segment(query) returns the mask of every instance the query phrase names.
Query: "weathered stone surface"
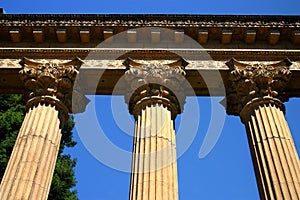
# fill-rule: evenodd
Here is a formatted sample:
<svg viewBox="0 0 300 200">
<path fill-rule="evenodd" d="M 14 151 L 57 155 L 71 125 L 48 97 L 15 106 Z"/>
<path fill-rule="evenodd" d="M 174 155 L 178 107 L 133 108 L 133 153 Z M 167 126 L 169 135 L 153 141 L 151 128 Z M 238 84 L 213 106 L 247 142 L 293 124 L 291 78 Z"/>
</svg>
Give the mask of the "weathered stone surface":
<svg viewBox="0 0 300 200">
<path fill-rule="evenodd" d="M 186 60 L 189 64 L 185 66 L 185 70 L 189 70 L 196 69 L 194 70 L 210 69 L 214 69 L 218 70 L 220 69 L 229 70 L 229 68 L 226 64 L 227 61 L 220 61 L 212 60 L 208 61 L 204 60 Z M 95 60 L 83 60 L 82 66 L 80 69 L 92 68 L 107 69 L 125 69 L 125 66 L 123 64 L 124 60 L 99 60 L 93 59 Z M 0 59 L 0 69 L 5 68 L 21 68 L 20 64 L 21 59 Z M 40 63 L 44 65 L 47 63 L 51 63 L 54 65 L 58 65 L 61 63 L 67 63 L 73 60 L 68 59 L 30 59 L 34 61 L 32 62 Z M 163 60 L 142 60 L 136 59 L 135 62 L 142 64 L 154 64 L 159 62 L 161 65 L 166 65 L 175 61 L 173 60 L 167 60 L 169 59 Z M 275 63 L 271 61 L 247 61 L 247 64 L 252 65 L 271 65 Z M 296 61 L 289 66 L 289 70 L 300 70 L 300 62 Z"/>
<path fill-rule="evenodd" d="M 23 68 L 20 72 L 20 77 L 23 82 L 25 87 L 29 92 L 28 96 L 27 109 L 36 104 L 40 103 L 44 103 L 51 104 L 58 107 L 67 115 L 72 112 L 83 112 L 82 108 L 84 108 L 89 101 L 82 95 L 81 96 L 77 95 L 75 100 L 80 104 L 85 104 L 76 106 L 72 105 L 72 95 L 76 88 L 73 88 L 76 77 L 82 64 L 81 60 L 77 58 L 65 63 L 39 63 L 23 58 L 20 62 Z"/>
<path fill-rule="evenodd" d="M 163 26 L 176 27 L 186 25 L 184 26 L 199 27 L 253 27 L 292 27 L 290 26 L 300 27 L 299 17 L 295 16 L 291 17 L 287 16 L 231 16 L 222 15 L 224 16 L 200 15 L 150 15 L 152 14 L 144 15 L 105 15 L 97 14 L 99 15 L 85 14 L 65 14 L 49 15 L 45 14 L 39 15 L 34 14 L 28 15 L 17 14 L 13 15 L 0 15 L 0 21 L 2 26 L 17 26 L 21 25 L 26 26 L 104 26 L 108 27 L 121 26 L 131 27 L 138 26 L 154 26 L 152 27 Z"/>
<path fill-rule="evenodd" d="M 132 167 L 130 193 L 130 200 L 178 200 L 178 186 L 177 169 L 176 146 L 174 126 L 174 122 L 171 118 L 171 112 L 161 104 L 153 102 L 152 105 L 142 108 L 140 114 L 137 115 L 135 125 Z"/>
<path fill-rule="evenodd" d="M 49 63 L 43 64 L 34 62 L 25 58 L 20 62 L 23 68 L 20 72 L 20 77 L 24 85 L 28 92 L 28 100 L 26 104 L 26 115 L 20 130 L 7 167 L 0 186 L 0 199 L 13 200 L 21 200 L 26 199 L 34 200 L 38 199 L 43 200 L 47 199 L 54 170 L 61 139 L 61 129 L 68 117 L 69 112 L 75 111 L 74 106 L 72 106 L 72 95 L 74 82 L 79 68 L 82 63 L 80 60 L 76 59 L 66 63 L 58 64 Z M 84 110 L 87 100 L 83 95 L 79 95 L 80 103 L 80 111 Z"/>
<path fill-rule="evenodd" d="M 123 83 L 123 87 L 116 88 L 115 86 L 121 77 L 125 75 L 126 67 L 121 63 L 125 60 L 85 60 L 81 67 L 79 76 L 81 79 L 80 86 L 82 89 L 83 94 L 104 94 L 109 95 L 113 92 L 117 95 L 125 95 L 127 89 Z M 186 61 L 190 64 L 185 67 L 186 76 L 185 76 L 192 89 L 193 90 L 185 91 L 189 97 L 192 95 L 202 96 L 214 95 L 223 96 L 225 92 L 220 90 L 220 85 L 224 85 L 227 91 L 228 91 L 231 84 L 228 80 L 230 72 L 228 67 L 225 63 L 225 61 L 188 60 Z M 19 76 L 19 71 L 22 67 L 19 63 L 20 59 L 0 59 L 0 93 L 24 93 L 25 89 L 24 85 Z M 300 62 L 295 62 L 289 67 L 292 74 L 291 80 L 287 86 L 286 93 L 292 97 L 299 97 L 300 83 Z M 46 59 L 35 59 L 32 61 L 46 65 L 48 62 L 57 64 L 70 62 L 72 60 Z M 136 62 L 146 65 L 148 63 L 154 64 L 158 62 L 164 65 L 175 62 L 175 60 L 136 60 Z M 266 65 L 271 65 L 275 62 L 270 61 L 258 62 L 248 62 L 249 65 L 257 64 Z M 214 93 L 210 94 L 206 84 L 206 81 L 210 83 L 210 89 L 214 91 Z M 216 74 L 222 77 L 216 80 Z M 96 89 L 92 87 L 93 83 L 99 85 L 95 85 Z"/>
<path fill-rule="evenodd" d="M 183 87 L 185 79 L 185 74 L 184 67 L 189 64 L 185 60 L 180 60 L 176 62 L 168 64 L 155 63 L 145 64 L 141 64 L 128 59 L 123 63 L 127 67 L 127 71 L 125 73 L 125 79 L 128 85 L 129 85 L 127 94 L 124 99 L 129 106 L 130 113 L 137 117 L 142 108 L 157 102 L 164 105 L 170 110 L 172 114 L 172 118 L 174 119 L 176 115 L 182 112 L 186 94 Z"/>
<path fill-rule="evenodd" d="M 95 60 L 83 60 L 81 69 L 91 68 L 108 69 L 125 69 L 125 66 L 123 64 L 124 60 L 99 60 L 93 59 Z M 217 70 L 222 69 L 229 70 L 229 68 L 226 64 L 227 61 L 220 61 L 212 60 L 208 61 L 196 60 L 186 60 L 189 64 L 185 66 L 185 70 L 189 70 L 194 69 L 198 70 L 205 69 L 215 69 Z M 0 59 L 0 69 L 5 68 L 19 68 L 21 67 L 20 63 L 21 59 Z M 46 66 L 46 63 L 51 63 L 55 65 L 62 63 L 67 63 L 73 60 L 68 59 L 33 59 L 32 58 L 33 62 L 40 63 Z M 141 64 L 154 64 L 159 62 L 161 65 L 166 65 L 175 61 L 173 60 L 146 60 L 148 61 L 138 59 L 134 61 Z M 247 64 L 252 65 L 271 65 L 275 62 L 266 61 L 247 61 Z M 294 61 L 289 67 L 290 70 L 300 70 L 300 62 Z"/>
<path fill-rule="evenodd" d="M 288 125 L 284 116 L 284 106 L 281 101 L 272 97 L 267 96 L 260 98 L 255 98 L 247 103 L 241 112 L 241 116 L 246 128 L 250 150 L 255 171 L 260 197 L 262 199 L 286 199 L 295 200 L 300 199 L 300 167 L 299 158 Z"/>
<path fill-rule="evenodd" d="M 211 95 L 209 89 L 215 91 L 213 95 L 224 95 L 222 90 L 218 90 L 223 83 L 228 93 L 228 114 L 240 115 L 246 127 L 260 192 L 262 199 L 299 199 L 299 160 L 284 117 L 284 107 L 282 103 L 288 96 L 299 97 L 300 83 L 300 61 L 299 40 L 300 16 L 239 16 L 185 15 L 46 15 L 0 15 L 0 37 L 1 41 L 0 56 L 0 93 L 20 93 L 29 92 L 30 99 L 27 104 L 27 113 L 10 162 L 0 192 L 0 199 L 45 199 L 50 183 L 60 137 L 59 125 L 69 112 L 75 112 L 73 105 L 80 111 L 84 110 L 86 100 L 76 88 L 71 95 L 70 89 L 78 72 L 77 64 L 68 66 L 72 57 L 86 58 L 92 54 L 97 60 L 86 60 L 81 74 L 85 84 L 81 85 L 85 94 L 106 94 L 127 95 L 130 111 L 136 118 L 134 151 L 130 199 L 178 199 L 174 126 L 173 118 L 182 111 L 185 95 L 193 95 L 206 96 Z M 151 49 L 120 48 L 113 37 L 122 31 L 130 31 L 133 27 L 136 32 L 123 40 L 136 47 L 146 42 L 154 46 L 166 40 L 185 44 L 187 36 L 195 40 L 196 48 L 186 47 L 182 49 L 163 48 Z M 132 85 L 128 96 L 127 87 L 120 87 L 118 91 L 114 91 L 116 83 L 124 75 L 126 70 L 121 61 L 128 57 L 135 59 L 137 63 L 129 62 L 127 74 Z M 181 94 L 180 82 L 182 69 L 194 91 Z M 180 57 L 188 58 L 189 65 L 185 67 L 167 65 Z M 295 63 L 289 68 L 272 63 L 287 57 Z M 233 70 L 225 65 L 225 61 L 233 57 L 248 63 L 230 62 L 237 68 Z M 25 56 L 35 60 L 23 62 L 26 66 L 19 77 L 20 59 Z M 109 45 L 117 45 L 112 48 L 94 48 L 106 39 L 110 40 Z M 164 27 L 175 30 L 174 37 L 166 37 L 163 32 Z M 146 27 L 150 30 L 141 34 L 145 37 L 141 42 L 139 27 Z M 76 94 L 79 103 L 70 102 Z M 215 78 L 216 72 L 221 75 L 221 81 Z M 212 83 L 208 89 L 205 81 Z M 90 84 L 97 83 L 95 90 Z M 166 167 L 158 168 L 168 161 Z M 148 27 L 159 27 L 158 31 Z M 72 75 L 66 76 L 65 70 Z"/>
<path fill-rule="evenodd" d="M 260 197 L 262 199 L 300 199 L 300 168 L 299 159 L 291 134 L 284 116 L 285 107 L 282 102 L 288 100 L 285 91 L 286 87 L 292 75 L 289 69 L 291 62 L 287 59 L 276 63 L 264 65 L 258 64 L 247 64 L 238 62 L 233 59 L 226 63 L 229 67 L 231 72 L 229 78 L 231 85 L 227 99 L 227 113 L 237 115 L 239 115 L 246 128 L 250 150 L 255 171 Z"/>
<path fill-rule="evenodd" d="M 177 175 L 176 146 L 174 124 L 174 120 L 177 114 L 182 112 L 185 96 L 181 85 L 184 80 L 185 73 L 184 68 L 188 63 L 183 60 L 168 64 L 155 63 L 145 64 L 135 62 L 132 60 L 128 59 L 123 63 L 127 68 L 125 79 L 128 85 L 129 90 L 125 100 L 129 106 L 129 112 L 135 116 L 134 144 L 133 151 L 132 172 L 131 176 L 130 197 L 131 200 L 178 200 L 178 182 Z"/>
<path fill-rule="evenodd" d="M 277 63 L 269 64 L 249 64 L 241 63 L 233 59 L 232 59 L 226 63 L 229 68 L 230 72 L 229 79 L 231 83 L 230 87 L 227 94 L 227 113 L 230 114 L 239 115 L 244 106 L 250 101 L 255 98 L 261 98 L 266 96 L 280 99 L 282 101 L 288 100 L 288 97 L 285 92 L 286 87 L 291 77 L 291 73 L 288 67 L 292 64 L 288 59 L 284 60 Z"/>
<path fill-rule="evenodd" d="M 34 200 L 38 199 L 43 200 L 47 199 L 53 174 L 61 137 L 61 131 L 60 127 L 61 121 L 59 116 L 60 114 L 58 110 L 52 105 L 38 104 L 37 106 L 29 108 L 26 115 L 21 128 L 8 164 L 0 186 L 0 199 L 13 200 L 24 200 L 22 199 Z"/>
</svg>

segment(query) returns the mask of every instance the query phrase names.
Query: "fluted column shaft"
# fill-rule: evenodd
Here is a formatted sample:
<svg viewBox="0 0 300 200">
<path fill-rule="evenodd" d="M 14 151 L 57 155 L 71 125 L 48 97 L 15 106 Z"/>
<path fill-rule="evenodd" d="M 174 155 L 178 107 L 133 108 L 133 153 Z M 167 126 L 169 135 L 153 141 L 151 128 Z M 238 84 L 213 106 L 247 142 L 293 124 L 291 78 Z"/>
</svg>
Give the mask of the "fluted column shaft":
<svg viewBox="0 0 300 200">
<path fill-rule="evenodd" d="M 255 99 L 248 103 L 242 112 L 243 119 L 246 129 L 254 167 L 261 199 L 284 199 L 286 200 L 291 199 L 295 200 L 300 199 L 300 167 L 299 158 L 287 123 L 284 116 L 282 109 L 283 106 L 281 102 L 275 99 L 269 98 L 262 99 Z"/>
<path fill-rule="evenodd" d="M 58 116 L 59 112 L 54 106 L 48 105 L 49 106 L 39 104 L 35 107 L 31 108 L 27 113 L 24 120 L 17 139 L 5 173 L 0 188 L 0 199 L 12 200 L 25 199 L 47 199 L 53 174 L 61 137 L 60 121 Z"/>
<path fill-rule="evenodd" d="M 245 125 L 257 182 L 260 198 L 264 200 L 282 199 L 289 200 L 300 200 L 300 170 L 299 157 L 296 151 L 294 143 L 284 115 L 285 108 L 282 102 L 287 101 L 288 97 L 285 91 L 286 86 L 290 80 L 291 74 L 289 67 L 292 63 L 287 59 L 271 64 L 263 64 L 259 63 L 255 64 L 240 63 L 232 58 L 227 64 L 231 72 L 229 78 L 232 84 L 227 96 L 227 114 L 240 115 L 242 121 Z"/>
<path fill-rule="evenodd" d="M 135 123 L 133 155 L 130 198 L 132 200 L 150 200 L 155 199 L 174 200 L 178 199 L 178 185 L 177 174 L 176 151 L 176 143 L 175 138 L 174 123 L 171 117 L 171 112 L 167 108 L 160 104 L 155 103 L 142 109 L 141 113 L 139 114 Z"/>
<path fill-rule="evenodd" d="M 20 130 L 0 186 L 0 200 L 46 200 L 49 192 L 61 139 L 61 129 L 68 118 L 69 112 L 82 112 L 88 100 L 80 93 L 76 93 L 76 99 L 72 98 L 73 90 L 73 86 L 81 61 L 77 59 L 67 63 L 58 64 L 48 63 L 36 63 L 25 58 L 19 63 L 24 67 L 20 72 L 20 77 L 27 89 L 28 95 L 28 100 L 26 104 L 26 114 Z M 75 101 L 81 102 L 78 107 L 72 107 L 72 102 L 76 105 Z"/>
<path fill-rule="evenodd" d="M 174 63 L 164 65 L 159 63 L 149 64 L 142 64 L 134 62 L 133 60 L 128 59 L 123 63 L 127 68 L 125 79 L 129 89 L 128 93 L 125 97 L 130 113 L 134 115 L 135 119 L 134 138 L 131 179 L 130 184 L 130 200 L 178 200 L 178 185 L 177 170 L 176 147 L 174 124 L 174 120 L 178 114 L 182 112 L 185 99 L 183 86 L 185 73 L 184 68 L 187 63 L 182 59 Z"/>
</svg>

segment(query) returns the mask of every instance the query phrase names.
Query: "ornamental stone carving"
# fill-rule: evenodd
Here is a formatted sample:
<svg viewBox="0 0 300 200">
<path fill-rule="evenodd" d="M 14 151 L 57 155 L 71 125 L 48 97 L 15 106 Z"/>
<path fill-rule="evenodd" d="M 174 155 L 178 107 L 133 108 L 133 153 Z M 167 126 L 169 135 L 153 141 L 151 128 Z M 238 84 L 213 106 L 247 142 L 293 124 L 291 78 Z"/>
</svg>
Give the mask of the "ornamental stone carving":
<svg viewBox="0 0 300 200">
<path fill-rule="evenodd" d="M 288 97 L 285 92 L 286 86 L 291 77 L 291 73 L 288 67 L 292 64 L 290 60 L 286 59 L 276 63 L 267 65 L 263 64 L 251 64 L 240 63 L 234 59 L 229 60 L 226 64 L 228 66 L 230 71 L 229 80 L 231 82 L 229 90 L 227 93 L 227 113 L 234 115 L 240 115 L 241 111 L 248 102 L 256 98 L 264 98 L 280 100 L 282 102 L 287 101 Z"/>
<path fill-rule="evenodd" d="M 129 86 L 125 100 L 129 107 L 130 113 L 136 116 L 140 113 L 141 108 L 154 103 L 158 103 L 162 104 L 168 108 L 171 112 L 174 119 L 177 115 L 183 111 L 183 105 L 185 102 L 185 96 L 183 84 L 185 80 L 185 74 L 184 67 L 189 64 L 183 59 L 177 61 L 173 63 L 167 64 L 156 63 L 144 64 L 138 63 L 128 58 L 122 64 L 126 66 L 127 70 L 125 73 L 125 79 Z"/>
<path fill-rule="evenodd" d="M 64 115 L 67 117 L 69 113 L 74 112 L 72 113 L 80 112 L 84 111 L 85 107 L 89 100 L 77 90 L 80 88 L 73 89 L 74 82 L 79 71 L 78 71 L 83 62 L 78 58 L 76 58 L 71 61 L 63 63 L 40 63 L 34 62 L 26 58 L 24 58 L 19 62 L 23 69 L 20 72 L 20 77 L 23 82 L 25 87 L 28 91 L 27 95 L 28 101 L 26 105 L 27 109 L 39 103 L 46 104 L 50 104 L 58 108 L 63 111 Z M 72 108 L 72 95 L 76 102 L 76 106 Z"/>
</svg>

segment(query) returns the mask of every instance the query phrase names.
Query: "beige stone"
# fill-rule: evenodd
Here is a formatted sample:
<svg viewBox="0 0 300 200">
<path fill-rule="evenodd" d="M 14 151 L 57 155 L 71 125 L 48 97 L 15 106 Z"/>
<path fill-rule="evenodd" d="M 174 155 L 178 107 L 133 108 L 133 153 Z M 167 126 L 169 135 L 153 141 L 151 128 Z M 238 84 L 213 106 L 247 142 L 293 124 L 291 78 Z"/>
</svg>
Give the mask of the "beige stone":
<svg viewBox="0 0 300 200">
<path fill-rule="evenodd" d="M 237 62 L 236 60 L 232 60 L 227 63 L 231 71 L 230 79 L 232 87 L 227 96 L 228 102 L 227 113 L 240 115 L 242 121 L 245 125 L 251 154 L 257 181 L 260 197 L 262 199 L 291 199 L 295 200 L 300 199 L 300 168 L 299 159 L 291 134 L 284 116 L 285 108 L 282 101 L 288 99 L 284 92 L 287 85 L 291 77 L 291 73 L 289 69 L 291 62 L 285 60 L 275 63 L 267 65 L 260 65 L 256 64 L 252 65 Z"/>
<path fill-rule="evenodd" d="M 65 29 L 58 29 L 56 32 L 58 42 L 63 43 L 67 42 L 67 33 Z"/>
<path fill-rule="evenodd" d="M 14 200 L 29 199 L 47 199 L 49 188 L 47 185 L 52 178 L 54 167 L 56 161 L 56 157 L 59 147 L 61 136 L 59 125 L 58 111 L 52 105 L 39 105 L 29 110 L 23 123 L 7 167 L 8 171 L 5 173 L 0 189 L 0 199 Z"/>
<path fill-rule="evenodd" d="M 111 29 L 107 29 L 103 30 L 103 39 L 108 43 L 112 43 L 113 41 L 113 30 Z"/>
<path fill-rule="evenodd" d="M 199 30 L 198 35 L 198 41 L 200 44 L 204 44 L 207 43 L 208 39 L 208 34 L 209 36 L 208 31 L 209 30 Z"/>
<path fill-rule="evenodd" d="M 244 39 L 246 44 L 254 44 L 256 39 L 256 31 L 254 30 L 248 30 L 245 32 L 245 36 Z"/>
<path fill-rule="evenodd" d="M 230 92 L 227 96 L 227 101 L 231 102 L 227 108 L 228 114 L 240 115 L 242 109 L 244 114 L 241 118 L 246 127 L 254 165 L 256 172 L 262 198 L 277 199 L 299 198 L 285 194 L 294 194 L 291 182 L 296 183 L 299 179 L 299 158 L 295 154 L 295 149 L 284 115 L 284 107 L 278 101 L 284 102 L 286 97 L 284 91 L 291 97 L 299 97 L 300 79 L 300 68 L 298 44 L 300 43 L 299 20 L 297 16 L 239 16 L 163 15 L 52 15 L 38 15 L 26 15 L 27 20 L 17 15 L 3 16 L 0 29 L 1 34 L 0 63 L 0 93 L 24 93 L 25 84 L 19 79 L 19 59 L 25 56 L 46 61 L 57 59 L 56 62 L 68 62 L 68 58 L 79 57 L 84 58 L 96 51 L 103 58 L 108 60 L 85 60 L 87 67 L 84 72 L 83 81 L 86 85 L 85 91 L 89 94 L 95 94 L 94 88 L 88 86 L 98 80 L 96 94 L 113 94 L 115 84 L 124 74 L 124 67 L 120 64 L 127 56 L 134 59 L 157 60 L 161 63 L 178 58 L 175 54 L 190 59 L 189 69 L 185 69 L 186 77 L 193 89 L 188 95 L 207 96 L 212 94 L 207 90 L 206 81 L 215 84 L 209 88 L 215 91 L 224 83 L 227 92 L 233 87 L 241 94 L 237 95 Z M 291 80 L 285 90 L 274 89 L 273 86 L 283 81 L 284 86 L 285 79 L 274 81 L 271 73 L 261 76 L 273 85 L 264 88 L 252 87 L 255 79 L 248 77 L 242 77 L 249 81 L 236 87 L 234 81 L 229 81 L 232 70 L 227 69 L 224 61 L 234 57 L 247 62 L 249 68 L 253 69 L 250 63 L 254 61 L 258 68 L 267 64 L 269 68 L 281 68 L 280 63 L 273 65 L 268 62 L 288 57 L 293 61 Z M 175 48 L 157 49 L 141 49 L 127 52 L 131 49 L 123 49 L 117 45 L 106 49 L 88 48 L 97 46 L 104 38 L 109 43 L 113 43 L 113 35 L 134 27 L 160 27 L 151 29 L 149 38 L 147 31 L 130 36 L 129 42 L 135 42 L 137 35 L 148 35 L 140 39 L 156 44 L 167 40 L 164 29 L 169 28 L 173 30 L 180 29 L 185 31 L 175 31 L 173 40 L 179 44 L 187 37 L 197 40 L 201 44 L 205 44 L 205 49 L 184 49 L 180 50 Z M 23 160 L 22 154 L 28 154 L 28 161 L 34 168 L 38 165 L 46 171 L 54 168 L 44 163 L 56 158 L 54 148 L 50 143 L 45 143 L 45 147 L 51 151 L 50 155 L 39 148 L 48 133 L 43 130 L 40 138 L 25 131 L 33 124 L 37 123 L 38 118 L 33 117 L 33 111 L 28 110 L 21 132 L 25 134 L 19 139 L 13 152 L 12 159 Z M 136 117 L 135 135 L 141 136 L 141 120 L 149 125 L 149 119 L 141 117 L 143 109 L 147 107 L 154 113 L 165 113 L 157 116 L 156 125 L 150 121 L 153 128 L 163 126 L 164 117 L 171 111 L 171 120 L 177 113 L 174 108 L 164 109 L 167 102 L 153 103 L 161 99 L 156 98 L 149 104 L 144 104 L 131 109 Z M 147 145 L 148 151 L 154 151 L 153 141 L 157 141 L 157 148 L 161 149 L 168 144 L 168 140 L 157 139 L 170 132 L 165 130 L 172 128 L 172 119 L 169 126 L 165 125 L 163 131 L 158 131 L 157 135 L 143 140 L 135 138 L 135 143 L 133 151 L 140 153 L 133 156 L 133 169 L 144 170 L 145 165 L 143 159 L 139 159 L 144 152 L 143 147 Z M 162 180 L 169 180 L 170 170 L 163 169 L 156 174 L 154 183 L 153 174 L 149 174 L 150 192 L 155 184 L 155 194 L 163 199 L 169 199 L 171 190 Z M 32 196 L 41 200 L 50 185 L 51 178 L 40 173 L 36 177 L 35 182 L 46 182 L 47 188 L 40 188 L 32 192 Z M 163 154 L 157 153 L 149 159 L 150 164 L 155 159 L 157 168 L 163 164 L 165 158 L 172 153 L 165 150 Z M 143 182 L 139 182 L 134 187 L 131 183 L 131 193 L 137 194 L 138 198 L 143 199 Z M 18 166 L 27 171 L 29 166 L 24 163 L 12 163 L 6 170 L 7 174 L 13 173 L 14 168 Z M 26 183 L 19 187 L 23 190 L 34 176 L 31 171 L 24 175 Z M 214 61 L 208 61 L 199 57 L 203 52 L 207 52 Z M 123 95 L 127 88 L 127 84 L 114 94 Z M 51 141 L 55 140 L 60 134 L 51 131 Z M 222 78 L 221 82 L 215 79 L 215 72 L 220 73 Z M 100 80 L 96 69 L 100 71 L 106 70 Z M 130 179 L 139 180 L 144 174 L 138 174 Z M 254 104 L 254 99 L 260 97 L 261 104 Z M 39 106 L 44 106 L 45 99 L 40 99 Z M 274 102 L 268 101 L 262 97 L 272 97 Z M 41 123 L 36 129 L 42 130 L 45 125 Z M 223 96 L 223 90 L 212 95 Z M 37 154 L 43 153 L 41 161 L 33 152 Z M 13 184 L 14 180 L 9 179 L 6 184 Z M 65 31 L 54 33 L 62 27 Z M 133 108 L 137 102 L 133 102 L 129 107 Z M 200 77 L 205 74 L 206 80 Z M 230 29 L 231 33 L 223 32 Z M 249 101 L 249 107 L 244 108 Z M 231 101 L 236 98 L 238 102 Z M 176 165 L 171 169 L 175 171 Z M 31 190 L 26 190 L 25 195 Z M 53 114 L 44 117 L 49 117 Z"/>
<path fill-rule="evenodd" d="M 134 143 L 132 169 L 130 199 L 139 199 L 143 200 L 152 199 L 168 199 L 173 200 L 178 199 L 176 158 L 175 139 L 175 133 L 173 129 L 173 122 L 170 111 L 162 105 L 154 104 L 155 105 L 148 106 L 144 108 L 138 117 L 135 126 L 135 138 L 136 142 Z M 151 116 L 151 122 L 147 124 L 146 119 Z M 160 119 L 164 118 L 164 120 Z"/>
<path fill-rule="evenodd" d="M 36 43 L 40 43 L 44 42 L 44 34 L 42 29 L 36 29 L 34 30 L 33 31 L 33 36 L 34 40 Z"/>
<path fill-rule="evenodd" d="M 80 30 L 80 38 L 82 43 L 89 43 L 90 41 L 90 30 L 88 29 L 84 29 Z"/>
<path fill-rule="evenodd" d="M 229 44 L 231 42 L 232 36 L 232 31 L 227 29 L 226 29 L 222 31 L 222 35 L 221 42 L 223 44 Z"/>
<path fill-rule="evenodd" d="M 180 67 L 184 62 L 178 62 L 168 65 L 156 64 L 158 65 L 149 64 L 144 66 L 131 60 L 127 60 L 124 64 L 129 68 L 126 74 L 126 79 L 132 91 L 129 91 L 126 100 L 129 105 L 129 112 L 135 116 L 134 144 L 133 149 L 132 168 L 130 190 L 130 200 L 174 200 L 178 199 L 178 183 L 177 172 L 176 149 L 175 133 L 174 126 L 174 120 L 177 114 L 181 113 L 184 100 L 184 95 L 180 93 L 181 83 L 185 71 Z M 167 81 L 173 88 L 177 88 L 177 96 L 168 88 L 162 84 Z M 136 80 L 142 81 L 145 84 L 140 86 L 136 85 Z M 153 83 L 156 79 L 157 83 Z"/>
<path fill-rule="evenodd" d="M 26 108 L 27 112 L 20 130 L 7 167 L 0 186 L 0 199 L 11 200 L 45 200 L 47 199 L 54 170 L 61 139 L 61 128 L 68 117 L 68 113 L 75 111 L 70 103 L 70 94 L 73 90 L 73 84 L 81 63 L 76 59 L 70 62 L 62 64 L 59 66 L 48 63 L 44 65 L 40 63 L 35 63 L 27 59 L 23 59 L 20 64 L 24 67 L 20 72 L 20 77 L 27 89 L 30 95 L 26 104 Z M 83 97 L 79 101 L 84 105 Z"/>
<path fill-rule="evenodd" d="M 159 43 L 161 39 L 161 30 L 158 28 L 151 28 L 151 42 L 154 43 Z"/>
<path fill-rule="evenodd" d="M 243 110 L 243 120 L 245 124 L 249 141 L 250 148 L 255 170 L 261 199 L 300 199 L 300 166 L 297 152 L 293 143 L 293 140 L 282 110 L 281 102 L 275 99 L 269 98 L 265 98 L 264 101 L 256 99 L 248 103 Z"/>
<path fill-rule="evenodd" d="M 17 30 L 10 30 L 9 32 L 11 41 L 14 43 L 18 43 L 21 42 L 22 38 L 21 34 L 19 29 L 15 29 Z"/>
</svg>

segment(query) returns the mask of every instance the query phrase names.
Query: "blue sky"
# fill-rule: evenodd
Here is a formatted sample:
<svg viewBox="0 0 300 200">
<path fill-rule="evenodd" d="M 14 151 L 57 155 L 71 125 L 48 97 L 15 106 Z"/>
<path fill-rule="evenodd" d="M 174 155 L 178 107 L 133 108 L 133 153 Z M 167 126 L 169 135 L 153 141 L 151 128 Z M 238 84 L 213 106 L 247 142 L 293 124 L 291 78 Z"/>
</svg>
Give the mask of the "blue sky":
<svg viewBox="0 0 300 200">
<path fill-rule="evenodd" d="M 199 105 L 200 115 L 199 128 L 193 142 L 186 152 L 178 160 L 179 188 L 179 195 L 181 200 L 205 199 L 212 200 L 254 200 L 259 199 L 244 126 L 238 117 L 226 116 L 221 135 L 213 150 L 205 157 L 200 159 L 198 155 L 209 125 L 211 116 L 210 99 L 206 97 L 201 97 L 196 99 Z M 136 13 L 213 14 L 245 14 L 268 15 L 300 15 L 300 0 L 265 0 L 239 1 L 231 0 L 227 1 L 221 0 L 200 1 L 190 0 L 183 1 L 167 0 L 140 0 L 122 0 L 98 1 L 94 0 L 76 1 L 62 1 L 54 0 L 50 1 L 32 0 L 0 0 L 0 7 L 4 8 L 8 14 L 15 13 Z M 105 165 L 90 154 L 81 141 L 79 134 L 75 130 L 74 137 L 78 144 L 75 148 L 66 151 L 79 160 L 75 170 L 78 183 L 76 187 L 80 200 L 119 200 L 128 199 L 130 174 L 113 169 Z M 98 122 L 107 137 L 113 144 L 126 151 L 131 151 L 132 141 L 132 136 L 121 129 L 112 112 L 112 100 L 108 95 L 95 98 Z M 298 152 L 300 148 L 300 128 L 299 124 L 300 98 L 292 98 L 286 105 L 286 115 Z M 99 141 L 99 151 L 109 154 L 101 145 Z M 89 135 L 94 127 L 88 127 L 85 134 Z M 181 117 L 176 122 L 178 128 Z M 186 107 L 189 101 L 194 99 L 189 97 Z M 126 108 L 126 104 L 122 104 L 123 108 Z"/>
</svg>

